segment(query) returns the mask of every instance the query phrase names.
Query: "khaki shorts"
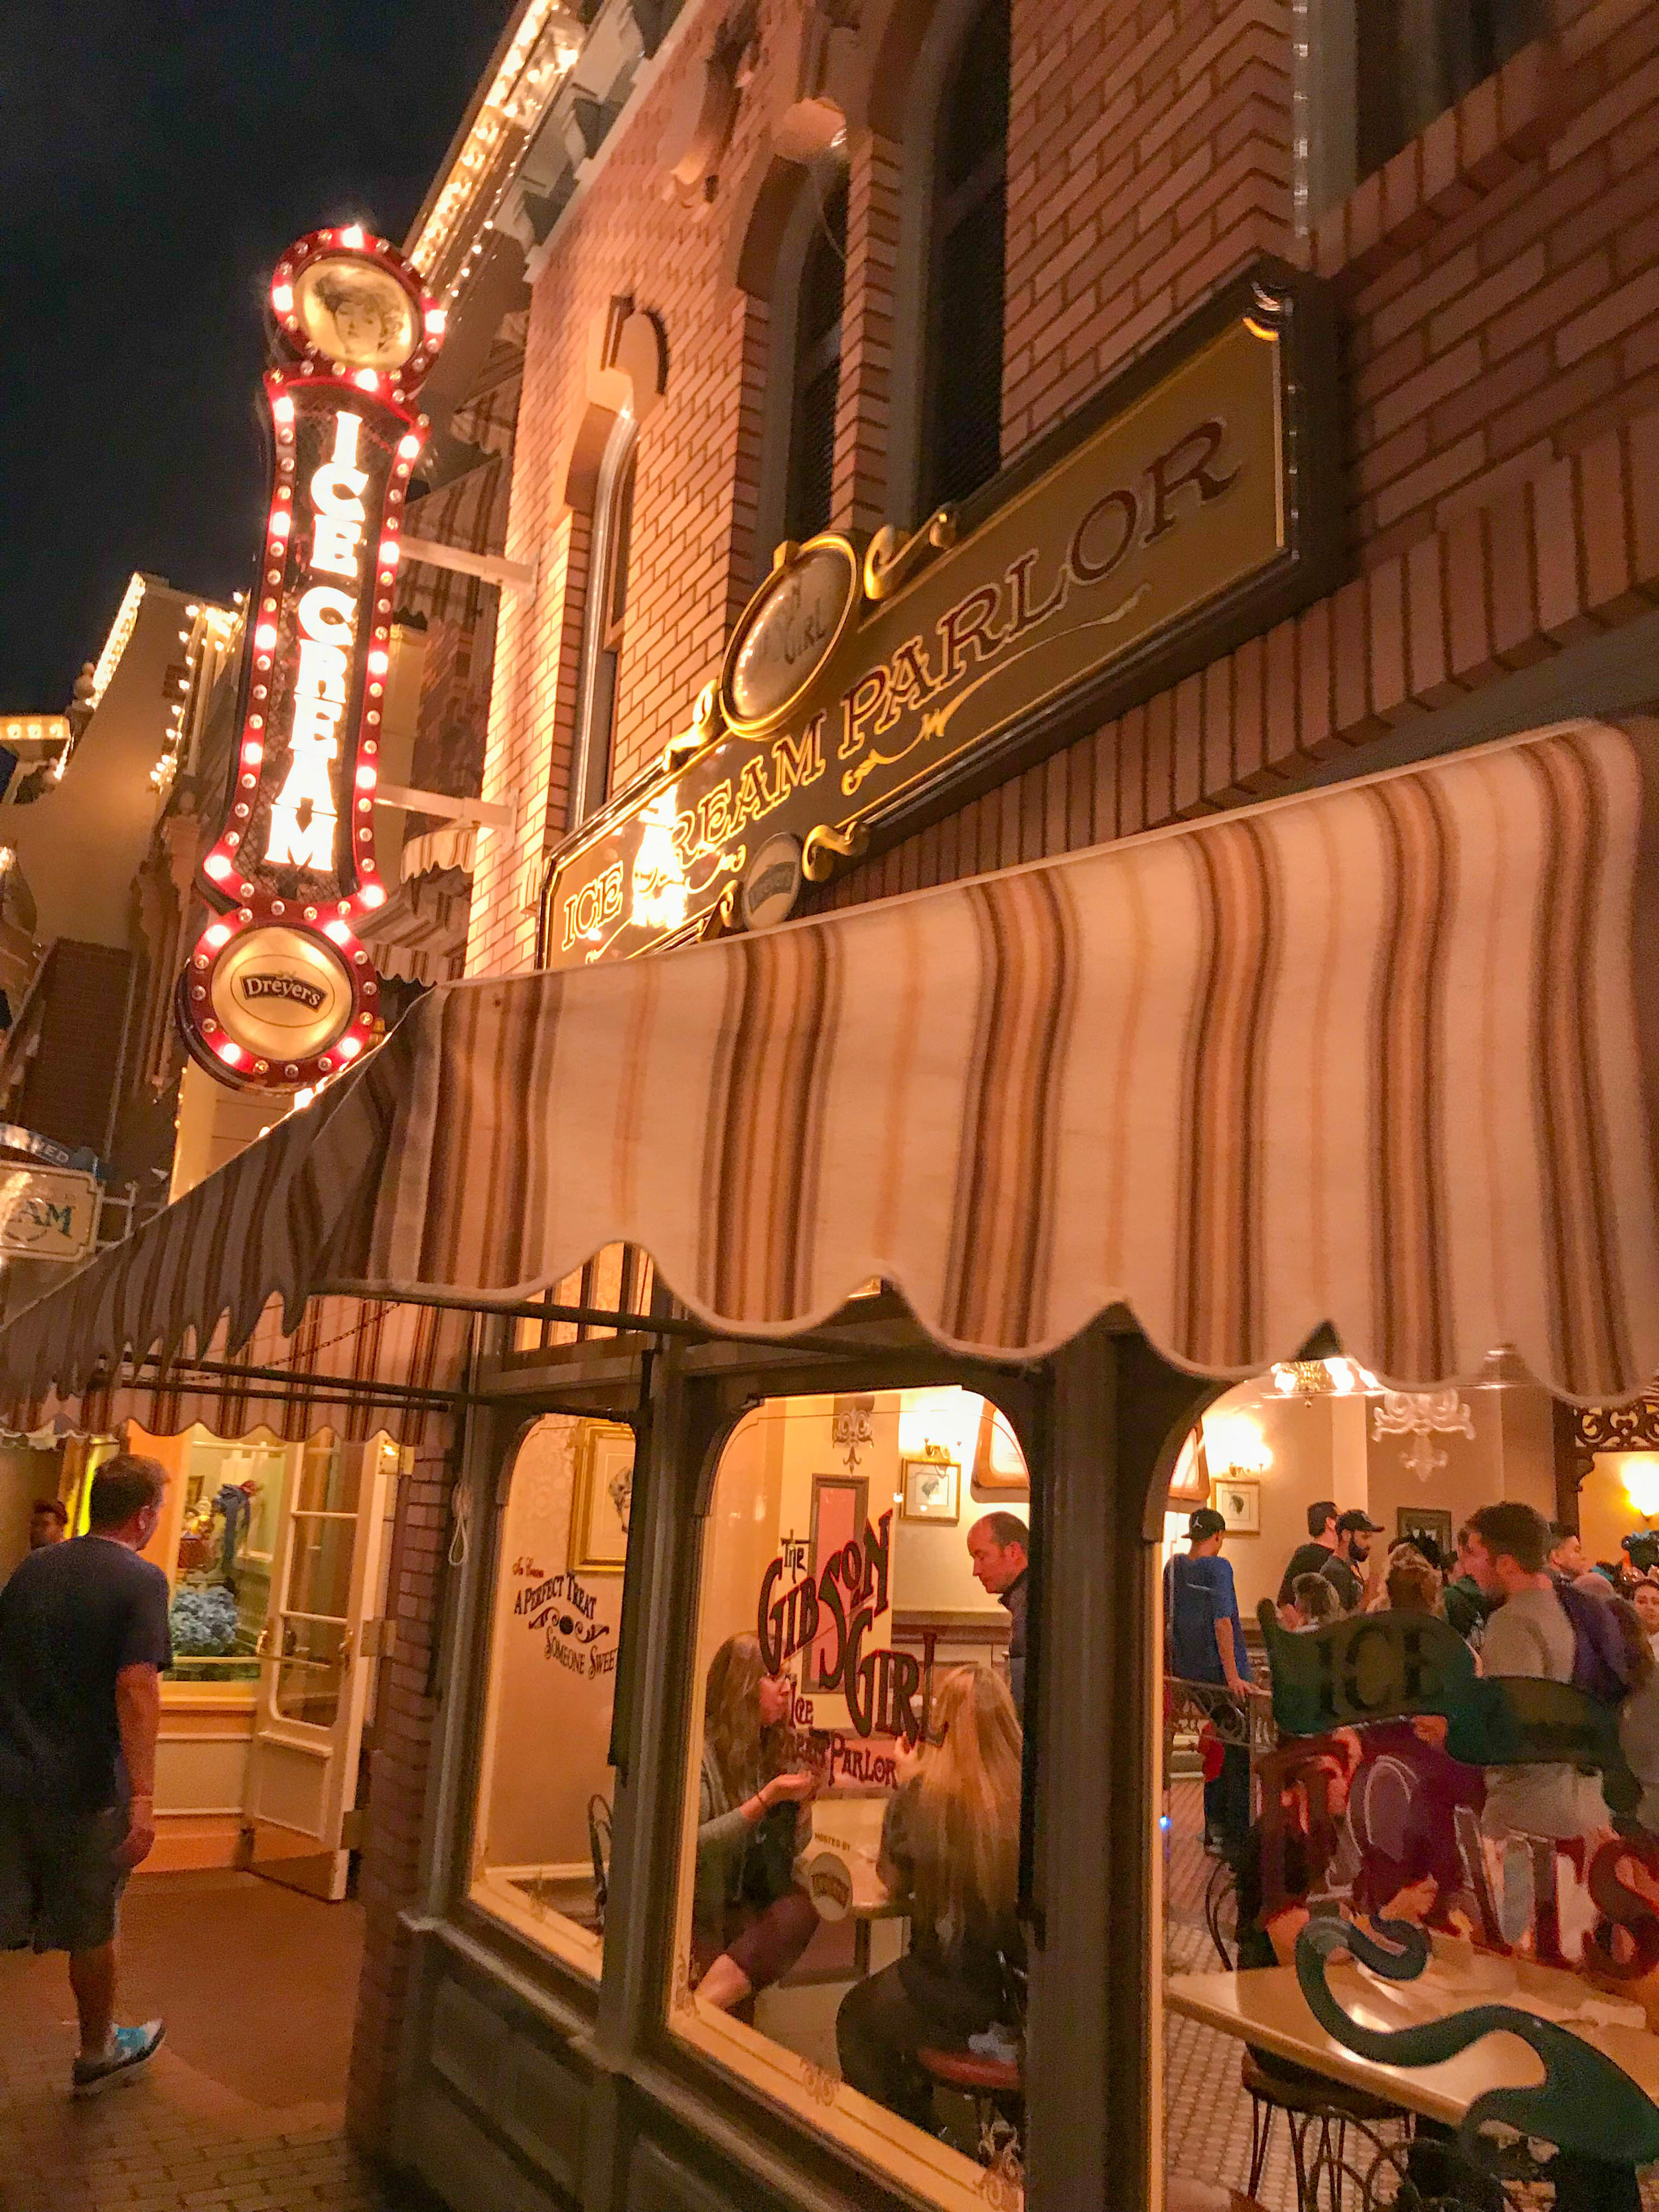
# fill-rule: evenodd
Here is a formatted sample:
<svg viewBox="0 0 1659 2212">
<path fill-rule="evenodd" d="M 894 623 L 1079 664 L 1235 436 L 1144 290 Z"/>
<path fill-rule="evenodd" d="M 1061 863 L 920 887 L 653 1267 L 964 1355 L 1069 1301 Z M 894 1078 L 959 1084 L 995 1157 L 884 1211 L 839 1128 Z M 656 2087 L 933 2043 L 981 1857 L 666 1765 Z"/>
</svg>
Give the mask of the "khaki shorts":
<svg viewBox="0 0 1659 2212">
<path fill-rule="evenodd" d="M 127 1814 L 119 1807 L 81 1814 L 0 1798 L 0 1950 L 85 1952 L 98 1948 L 113 1940 L 118 1904 L 128 1876 L 115 1857 L 128 1830 Z"/>
</svg>

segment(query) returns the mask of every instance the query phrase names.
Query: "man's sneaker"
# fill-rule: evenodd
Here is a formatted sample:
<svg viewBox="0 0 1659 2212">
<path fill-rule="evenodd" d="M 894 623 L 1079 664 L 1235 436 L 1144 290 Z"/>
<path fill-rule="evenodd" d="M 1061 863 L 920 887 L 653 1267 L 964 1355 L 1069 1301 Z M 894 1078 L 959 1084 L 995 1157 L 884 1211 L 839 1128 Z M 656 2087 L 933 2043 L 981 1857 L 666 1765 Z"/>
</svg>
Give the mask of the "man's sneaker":
<svg viewBox="0 0 1659 2212">
<path fill-rule="evenodd" d="M 112 2028 L 104 2055 L 95 2058 L 77 2057 L 74 2063 L 72 2094 L 80 2097 L 94 2094 L 118 2080 L 131 2077 L 149 2063 L 162 2042 L 165 2025 L 159 2019 L 137 2026 Z"/>
</svg>

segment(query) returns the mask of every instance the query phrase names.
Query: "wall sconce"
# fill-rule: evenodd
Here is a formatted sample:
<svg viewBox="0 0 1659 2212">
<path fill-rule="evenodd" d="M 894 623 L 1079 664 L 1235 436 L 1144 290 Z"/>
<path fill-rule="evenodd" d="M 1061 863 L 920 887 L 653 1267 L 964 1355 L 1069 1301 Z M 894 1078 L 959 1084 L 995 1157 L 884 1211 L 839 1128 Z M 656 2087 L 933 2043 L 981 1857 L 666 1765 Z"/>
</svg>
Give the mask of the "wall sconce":
<svg viewBox="0 0 1659 2212">
<path fill-rule="evenodd" d="M 1236 1474 L 1261 1474 L 1273 1466 L 1273 1455 L 1259 1425 L 1246 1414 L 1223 1414 L 1203 1419 L 1204 1450 L 1212 1473 L 1225 1472 Z"/>
<path fill-rule="evenodd" d="M 1659 1455 L 1642 1454 L 1625 1455 L 1621 1469 L 1623 1483 L 1632 1506 L 1646 1521 L 1659 1517 Z"/>
</svg>

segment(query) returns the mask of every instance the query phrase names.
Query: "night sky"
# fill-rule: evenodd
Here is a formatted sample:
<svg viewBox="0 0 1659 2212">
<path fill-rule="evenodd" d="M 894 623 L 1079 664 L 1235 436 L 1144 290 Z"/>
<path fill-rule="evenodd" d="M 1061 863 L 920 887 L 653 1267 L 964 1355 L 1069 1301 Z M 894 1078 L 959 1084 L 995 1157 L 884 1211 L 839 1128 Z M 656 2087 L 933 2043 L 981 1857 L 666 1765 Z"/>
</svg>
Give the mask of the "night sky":
<svg viewBox="0 0 1659 2212">
<path fill-rule="evenodd" d="M 356 219 L 402 244 L 513 8 L 513 0 L 0 0 L 0 711 L 61 711 L 82 661 L 96 655 L 134 568 L 220 599 L 248 585 L 264 511 L 265 466 L 256 408 L 264 354 L 263 290 L 283 246 L 319 224 Z"/>
</svg>

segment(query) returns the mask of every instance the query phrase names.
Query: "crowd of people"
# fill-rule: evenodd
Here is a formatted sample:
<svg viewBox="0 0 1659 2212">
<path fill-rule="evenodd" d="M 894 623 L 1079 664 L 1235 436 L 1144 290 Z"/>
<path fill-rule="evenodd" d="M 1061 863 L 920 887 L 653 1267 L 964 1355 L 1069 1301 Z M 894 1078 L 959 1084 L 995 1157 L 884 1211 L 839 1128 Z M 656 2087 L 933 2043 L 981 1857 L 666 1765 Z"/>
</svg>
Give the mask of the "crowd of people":
<svg viewBox="0 0 1659 2212">
<path fill-rule="evenodd" d="M 1445 1720 L 1432 1715 L 1340 1731 L 1307 1758 L 1288 1752 L 1258 1765 L 1263 1807 L 1252 1817 L 1249 1758 L 1243 1741 L 1227 1743 L 1218 1771 L 1206 1784 L 1206 1844 L 1235 1868 L 1239 1967 L 1293 1964 L 1296 1941 L 1317 1898 L 1359 1922 L 1400 1921 L 1455 1935 L 1470 1933 L 1468 1877 L 1458 1829 L 1501 1845 L 1510 1837 L 1553 1838 L 1583 1856 L 1612 1827 L 1600 1776 L 1562 1762 L 1467 1766 L 1447 1754 Z M 1400 1540 L 1373 1559 L 1374 1522 L 1322 1500 L 1309 1510 L 1309 1541 L 1291 1555 L 1278 1594 L 1278 1620 L 1287 1632 L 1316 1632 L 1362 1609 L 1442 1616 L 1468 1644 L 1483 1675 L 1567 1683 L 1617 1711 L 1623 1753 L 1643 1790 L 1637 1820 L 1659 1834 L 1659 1568 L 1644 1533 L 1626 1540 L 1621 1561 L 1590 1564 L 1576 1532 L 1516 1500 L 1485 1505 L 1457 1530 L 1453 1559 L 1422 1534 Z M 1243 1701 L 1252 1680 L 1219 1516 L 1204 1508 L 1190 1516 L 1188 1549 L 1165 1570 L 1170 1664 L 1213 1712 Z M 1632 2167 L 1561 2154 L 1552 2167 L 1558 2212 L 1636 2212 L 1640 2196 Z M 1502 2206 L 1495 2185 L 1457 2166 L 1443 2136 L 1423 2125 L 1413 2149 L 1414 2185 L 1472 2206 Z M 1267 2073 L 1295 2076 L 1298 2069 L 1267 2051 L 1254 2053 Z M 1331 1869 L 1346 1850 L 1340 1884 Z"/>
<path fill-rule="evenodd" d="M 1013 1514 L 993 1512 L 968 1533 L 976 1576 L 1012 1615 L 1006 1671 L 981 1662 L 951 1667 L 933 1680 L 920 1736 L 896 1747 L 897 1788 L 885 1807 L 876 1869 L 878 1881 L 910 1922 L 909 1943 L 896 1963 L 853 1983 L 839 2008 L 835 2033 L 842 2078 L 864 2094 L 920 2125 L 929 2126 L 932 2083 L 917 2055 L 927 2047 L 970 2048 L 977 2037 L 1006 2049 L 1018 2034 L 1023 2006 L 1024 1942 L 1017 1916 L 1027 1557 L 1025 1525 Z M 703 2004 L 750 2017 L 754 1999 L 799 1962 L 819 1925 L 817 1911 L 793 1871 L 812 1834 L 812 1805 L 825 1784 L 825 1769 L 789 1726 L 793 1681 L 768 1670 L 757 1637 L 743 1631 L 721 1644 L 707 1670 L 692 1929 L 692 1981 Z"/>
</svg>

